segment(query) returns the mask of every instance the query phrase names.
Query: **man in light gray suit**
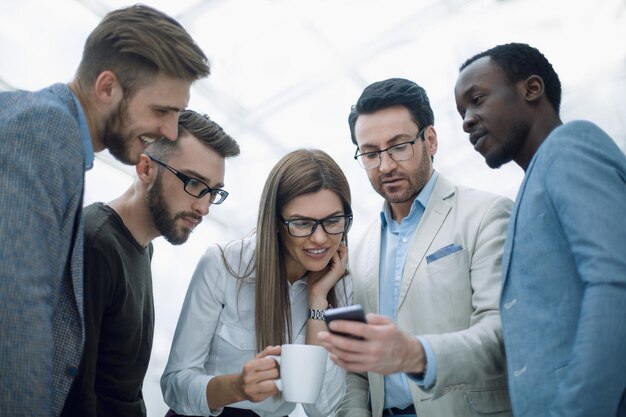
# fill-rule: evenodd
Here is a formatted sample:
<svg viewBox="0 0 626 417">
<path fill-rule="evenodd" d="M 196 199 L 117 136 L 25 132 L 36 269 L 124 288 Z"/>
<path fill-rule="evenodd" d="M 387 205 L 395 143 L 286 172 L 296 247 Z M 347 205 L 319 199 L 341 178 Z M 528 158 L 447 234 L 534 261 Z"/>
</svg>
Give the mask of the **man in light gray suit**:
<svg viewBox="0 0 626 417">
<path fill-rule="evenodd" d="M 526 173 L 518 194 L 508 229 L 503 258 L 502 320 L 512 404 L 514 415 L 524 417 L 549 416 L 581 416 L 607 417 L 626 416 L 626 250 L 626 157 L 607 134 L 589 121 L 576 121 L 563 124 L 559 116 L 561 85 L 557 74 L 543 54 L 529 45 L 516 43 L 496 46 L 469 59 L 462 66 L 455 88 L 456 104 L 471 143 L 493 169 L 514 160 Z"/>
<path fill-rule="evenodd" d="M 83 292 L 83 242 L 81 212 L 85 169 L 92 167 L 93 153 L 107 149 L 123 163 L 136 163 L 145 147 L 156 139 L 176 140 L 178 114 L 187 105 L 191 82 L 209 74 L 207 58 L 180 24 L 164 14 L 146 6 L 134 6 L 109 13 L 88 37 L 75 79 L 69 85 L 56 84 L 37 92 L 16 91 L 0 93 L 0 414 L 10 416 L 58 416 L 77 371 L 84 343 Z"/>
<path fill-rule="evenodd" d="M 350 113 L 349 122 L 353 142 L 357 147 L 355 157 L 365 170 L 373 187 L 385 200 L 382 210 L 350 248 L 350 270 L 353 278 L 354 302 L 362 305 L 368 314 L 368 324 L 334 320 L 329 326 L 333 330 L 360 336 L 364 340 L 356 340 L 324 332 L 319 333 L 335 362 L 348 370 L 347 390 L 339 415 L 356 417 L 398 415 L 425 417 L 446 416 L 510 416 L 499 311 L 501 257 L 506 226 L 512 202 L 506 198 L 456 185 L 433 169 L 433 158 L 438 146 L 433 113 L 425 90 L 412 81 L 396 78 L 374 83 L 366 88 Z"/>
</svg>

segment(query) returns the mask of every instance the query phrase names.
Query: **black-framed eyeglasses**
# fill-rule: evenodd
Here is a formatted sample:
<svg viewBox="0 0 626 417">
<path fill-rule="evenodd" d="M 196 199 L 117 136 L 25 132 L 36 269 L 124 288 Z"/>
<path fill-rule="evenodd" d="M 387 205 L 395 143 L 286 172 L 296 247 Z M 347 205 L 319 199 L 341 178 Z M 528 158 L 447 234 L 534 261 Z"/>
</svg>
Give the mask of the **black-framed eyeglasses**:
<svg viewBox="0 0 626 417">
<path fill-rule="evenodd" d="M 318 225 L 321 225 L 323 230 L 328 234 L 333 235 L 341 234 L 347 232 L 351 227 L 353 216 L 351 213 L 346 215 L 332 215 L 322 219 L 296 218 L 298 219 L 285 219 L 281 216 L 279 216 L 281 222 L 287 226 L 287 229 L 290 235 L 294 237 L 307 237 L 314 234 Z"/>
<path fill-rule="evenodd" d="M 359 154 L 359 148 L 357 147 L 354 157 L 364 169 L 373 169 L 379 167 L 381 162 L 383 152 L 387 152 L 388 154 L 394 161 L 399 162 L 411 159 L 414 154 L 413 146 L 420 137 L 422 137 L 425 130 L 428 126 L 421 128 L 414 139 L 405 142 L 399 143 L 384 149 L 376 151 L 364 152 Z"/>
<path fill-rule="evenodd" d="M 162 166 L 174 174 L 179 179 L 184 183 L 184 191 L 190 195 L 197 198 L 201 198 L 210 193 L 210 203 L 216 205 L 220 204 L 228 197 L 229 193 L 223 189 L 213 188 L 209 186 L 201 180 L 188 176 L 175 169 L 174 168 L 144 152 L 145 155 L 158 164 Z"/>
</svg>

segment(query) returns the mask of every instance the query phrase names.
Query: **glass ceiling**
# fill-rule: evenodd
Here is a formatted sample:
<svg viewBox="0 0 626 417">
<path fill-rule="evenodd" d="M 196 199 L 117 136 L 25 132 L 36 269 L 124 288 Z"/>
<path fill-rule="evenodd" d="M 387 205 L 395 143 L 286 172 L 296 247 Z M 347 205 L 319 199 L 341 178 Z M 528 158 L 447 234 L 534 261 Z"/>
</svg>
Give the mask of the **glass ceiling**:
<svg viewBox="0 0 626 417">
<path fill-rule="evenodd" d="M 590 119 L 606 130 L 622 149 L 626 149 L 626 0 L 618 0 L 336 0 L 148 0 L 143 2 L 160 9 L 180 20 L 210 58 L 213 75 L 194 84 L 189 108 L 208 114 L 240 142 L 243 154 L 227 163 L 226 188 L 231 194 L 225 205 L 214 207 L 187 244 L 175 248 L 159 238 L 155 241 L 154 284 L 157 319 L 152 360 L 144 388 L 150 416 L 166 413 L 158 384 L 189 278 L 197 261 L 209 242 L 239 238 L 253 229 L 256 222 L 256 210 L 264 181 L 273 164 L 286 152 L 301 147 L 318 147 L 330 153 L 346 171 L 353 193 L 355 220 L 354 233 L 381 208 L 381 200 L 352 156 L 354 152 L 347 125 L 347 113 L 364 87 L 372 82 L 391 77 L 411 78 L 427 89 L 434 110 L 439 143 L 434 167 L 455 182 L 515 197 L 523 172 L 512 163 L 499 170 L 490 170 L 470 146 L 457 115 L 452 92 L 459 65 L 470 56 L 496 44 L 514 41 L 529 43 L 543 51 L 559 73 L 563 86 L 562 120 Z M 0 90 L 19 88 L 35 90 L 56 82 L 69 82 L 79 62 L 85 38 L 107 11 L 134 3 L 121 0 L 0 0 Z M 120 165 L 105 152 L 98 155 L 94 169 L 87 174 L 85 202 L 108 201 L 122 193 L 133 180 L 133 168 Z"/>
</svg>

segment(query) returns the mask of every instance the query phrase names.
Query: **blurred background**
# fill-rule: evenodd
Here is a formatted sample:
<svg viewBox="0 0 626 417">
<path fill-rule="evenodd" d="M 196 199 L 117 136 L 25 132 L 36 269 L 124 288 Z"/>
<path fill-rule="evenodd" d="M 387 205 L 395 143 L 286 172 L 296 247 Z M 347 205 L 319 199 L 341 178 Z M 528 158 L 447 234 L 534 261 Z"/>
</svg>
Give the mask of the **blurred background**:
<svg viewBox="0 0 626 417">
<path fill-rule="evenodd" d="M 263 184 L 272 166 L 286 153 L 300 147 L 319 147 L 333 156 L 344 169 L 352 187 L 356 230 L 380 210 L 382 199 L 371 189 L 365 173 L 354 160 L 347 122 L 348 111 L 367 84 L 391 77 L 403 77 L 416 81 L 428 91 L 434 111 L 439 144 L 434 167 L 454 182 L 514 197 L 524 174 L 514 163 L 492 171 L 470 145 L 455 108 L 453 89 L 460 63 L 472 55 L 502 42 L 525 42 L 539 48 L 553 64 L 563 83 L 562 120 L 589 119 L 604 129 L 626 150 L 626 0 L 265 0 L 145 0 L 147 4 L 168 13 L 185 26 L 210 59 L 213 74 L 193 85 L 189 108 L 208 114 L 241 144 L 241 155 L 227 163 L 226 188 L 231 194 L 223 205 L 214 207 L 184 246 L 171 246 L 161 238 L 155 240 L 153 271 L 156 317 L 154 348 L 144 387 L 149 416 L 163 416 L 166 411 L 158 382 L 166 363 L 172 337 L 189 279 L 201 254 L 210 242 L 223 242 L 241 237 L 255 228 L 257 208 Z M 135 3 L 124 0 L 0 0 L 0 90 L 39 89 L 56 82 L 70 82 L 79 63 L 85 38 L 108 11 Z M 87 173 L 85 203 L 110 200 L 122 193 L 134 180 L 133 168 L 120 165 L 105 152 L 98 154 L 94 168 Z"/>
</svg>

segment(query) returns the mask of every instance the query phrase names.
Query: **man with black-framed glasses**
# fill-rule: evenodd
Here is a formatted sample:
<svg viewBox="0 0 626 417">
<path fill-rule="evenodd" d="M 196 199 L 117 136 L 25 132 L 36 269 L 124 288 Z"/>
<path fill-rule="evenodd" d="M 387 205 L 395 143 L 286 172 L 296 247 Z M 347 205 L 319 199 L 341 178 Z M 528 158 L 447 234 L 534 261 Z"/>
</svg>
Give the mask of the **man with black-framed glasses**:
<svg viewBox="0 0 626 417">
<path fill-rule="evenodd" d="M 137 179 L 123 195 L 107 204 L 96 203 L 84 208 L 85 237 L 84 302 L 86 336 L 85 351 L 62 416 L 145 416 L 146 412 L 141 392 L 142 383 L 148 366 L 152 344 L 154 316 L 151 270 L 150 264 L 153 252 L 152 240 L 160 235 L 175 246 L 186 242 L 190 234 L 208 212 L 211 205 L 221 204 L 229 194 L 223 189 L 225 158 L 239 155 L 239 145 L 215 123 L 207 117 L 186 109 L 179 116 L 177 141 L 159 140 L 151 144 L 141 156 L 136 168 Z"/>
<path fill-rule="evenodd" d="M 335 331 L 360 336 L 360 341 L 325 332 L 319 334 L 334 361 L 349 371 L 346 394 L 338 415 L 359 417 L 396 415 L 426 417 L 445 416 L 510 416 L 498 304 L 499 300 L 501 259 L 506 228 L 512 202 L 506 198 L 452 184 L 433 168 L 433 157 L 439 147 L 433 113 L 425 90 L 412 81 L 396 78 L 371 84 L 365 89 L 350 113 L 349 119 L 352 141 L 357 147 L 354 157 L 364 169 L 373 187 L 385 199 L 381 213 L 352 244 L 349 267 L 353 278 L 354 302 L 363 305 L 369 323 L 334 321 L 329 326 Z"/>
</svg>

